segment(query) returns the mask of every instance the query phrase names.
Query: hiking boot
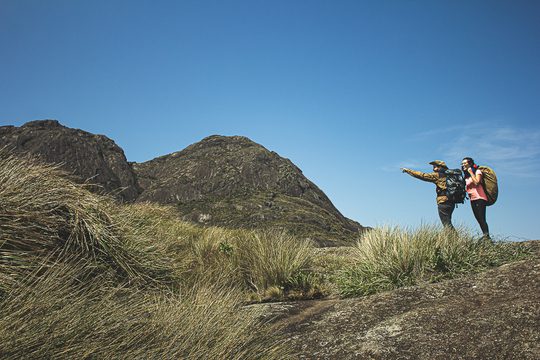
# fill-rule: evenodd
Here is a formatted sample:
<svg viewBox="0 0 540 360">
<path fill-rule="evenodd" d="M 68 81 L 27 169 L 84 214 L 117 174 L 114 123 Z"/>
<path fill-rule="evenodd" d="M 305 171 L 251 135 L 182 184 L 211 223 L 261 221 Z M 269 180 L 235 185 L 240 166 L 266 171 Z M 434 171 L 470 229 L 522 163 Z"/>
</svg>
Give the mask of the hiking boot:
<svg viewBox="0 0 540 360">
<path fill-rule="evenodd" d="M 487 243 L 491 243 L 492 244 L 494 243 L 489 234 L 484 234 L 481 239 L 483 241 Z"/>
</svg>

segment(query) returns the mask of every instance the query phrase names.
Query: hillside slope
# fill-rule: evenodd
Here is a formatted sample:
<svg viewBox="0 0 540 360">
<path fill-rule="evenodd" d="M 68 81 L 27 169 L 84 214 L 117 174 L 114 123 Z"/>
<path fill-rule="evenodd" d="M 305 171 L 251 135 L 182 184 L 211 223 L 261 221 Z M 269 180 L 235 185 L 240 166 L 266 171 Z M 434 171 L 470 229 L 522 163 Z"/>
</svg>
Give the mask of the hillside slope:
<svg viewBox="0 0 540 360">
<path fill-rule="evenodd" d="M 148 201 L 177 205 L 183 215 L 188 219 L 206 224 L 230 227 L 256 228 L 273 226 L 284 227 L 299 235 L 311 237 L 320 241 L 329 243 L 350 238 L 363 229 L 361 225 L 344 217 L 321 190 L 303 175 L 301 170 L 290 161 L 269 150 L 245 137 L 235 136 L 210 136 L 188 147 L 182 151 L 157 158 L 147 162 L 132 165 L 143 189 L 138 201 Z"/>
</svg>

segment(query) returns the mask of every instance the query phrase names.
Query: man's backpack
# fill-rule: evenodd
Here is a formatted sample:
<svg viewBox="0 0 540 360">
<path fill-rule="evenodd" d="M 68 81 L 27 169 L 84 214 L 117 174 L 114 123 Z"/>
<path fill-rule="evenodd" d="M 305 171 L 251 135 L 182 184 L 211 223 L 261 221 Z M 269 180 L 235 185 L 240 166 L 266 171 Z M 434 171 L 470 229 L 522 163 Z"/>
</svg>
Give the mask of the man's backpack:
<svg viewBox="0 0 540 360">
<path fill-rule="evenodd" d="M 458 203 L 464 203 L 465 198 L 466 194 L 465 185 L 465 181 L 461 169 L 446 169 L 443 173 L 446 177 L 446 195 L 451 202 Z"/>
<path fill-rule="evenodd" d="M 477 167 L 482 171 L 483 176 L 482 177 L 482 185 L 485 193 L 488 199 L 487 206 L 493 205 L 497 201 L 498 195 L 498 182 L 497 177 L 494 171 L 490 167 L 486 166 L 481 166 Z"/>
</svg>

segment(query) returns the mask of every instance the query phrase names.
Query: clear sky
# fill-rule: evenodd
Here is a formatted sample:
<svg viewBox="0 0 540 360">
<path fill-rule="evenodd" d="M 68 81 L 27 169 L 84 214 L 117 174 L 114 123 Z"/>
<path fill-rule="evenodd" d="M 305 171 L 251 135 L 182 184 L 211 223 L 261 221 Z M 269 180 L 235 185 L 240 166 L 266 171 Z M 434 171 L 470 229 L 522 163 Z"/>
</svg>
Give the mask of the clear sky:
<svg viewBox="0 0 540 360">
<path fill-rule="evenodd" d="M 109 136 L 123 148 L 129 161 L 141 162 L 179 150 L 211 134 L 244 135 L 291 160 L 328 195 L 343 214 L 369 227 L 388 224 L 415 227 L 423 223 L 438 223 L 434 186 L 400 173 L 401 165 L 429 172 L 429 160 L 442 159 L 455 168 L 464 156 L 472 156 L 478 163 L 493 166 L 500 179 L 500 201 L 486 212 L 492 234 L 512 239 L 539 239 L 538 214 L 540 195 L 540 1 L 511 0 L 416 1 L 400 0 L 346 1 L 252 0 L 238 1 L 0 0 L 0 125 L 20 125 L 34 119 L 57 119 L 67 126 Z M 468 203 L 457 209 L 453 220 L 479 230 Z"/>
</svg>

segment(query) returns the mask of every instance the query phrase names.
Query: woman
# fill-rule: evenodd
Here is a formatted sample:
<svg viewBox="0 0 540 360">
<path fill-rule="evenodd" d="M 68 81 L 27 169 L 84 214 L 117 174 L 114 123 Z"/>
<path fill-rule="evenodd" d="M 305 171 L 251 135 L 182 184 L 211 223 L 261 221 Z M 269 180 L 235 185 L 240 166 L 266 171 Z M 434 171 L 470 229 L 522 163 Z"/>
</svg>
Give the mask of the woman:
<svg viewBox="0 0 540 360">
<path fill-rule="evenodd" d="M 470 157 L 465 157 L 462 161 L 462 170 L 463 170 L 466 183 L 466 190 L 469 196 L 473 213 L 480 226 L 481 230 L 482 230 L 484 239 L 490 240 L 489 229 L 486 220 L 486 215 L 487 197 L 482 184 L 482 180 L 483 176 L 482 172 Z"/>
</svg>

